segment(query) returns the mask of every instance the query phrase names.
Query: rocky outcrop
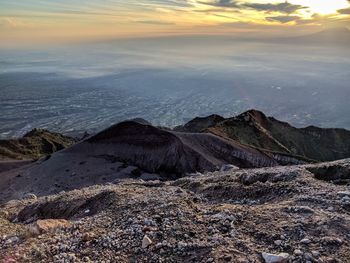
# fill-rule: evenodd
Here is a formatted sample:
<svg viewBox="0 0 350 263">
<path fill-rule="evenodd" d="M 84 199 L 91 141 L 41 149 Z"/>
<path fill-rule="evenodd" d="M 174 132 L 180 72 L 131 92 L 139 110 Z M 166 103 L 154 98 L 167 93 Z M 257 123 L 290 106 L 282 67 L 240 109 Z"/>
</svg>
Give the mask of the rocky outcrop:
<svg viewBox="0 0 350 263">
<path fill-rule="evenodd" d="M 262 112 L 255 110 L 251 110 L 234 117 L 225 119 L 221 121 L 212 123 L 208 126 L 206 121 L 203 121 L 203 125 L 208 127 L 202 131 L 211 133 L 225 138 L 229 138 L 238 142 L 275 153 L 281 153 L 299 159 L 304 159 L 310 161 L 331 161 L 350 157 L 350 131 L 343 129 L 324 129 L 312 126 L 298 129 L 284 122 L 279 121 L 272 117 L 268 117 Z M 188 130 L 192 121 L 182 126 Z M 194 127 L 193 132 L 198 130 Z M 196 122 L 201 121 L 195 118 Z M 201 126 L 198 122 L 196 126 Z"/>
<path fill-rule="evenodd" d="M 284 263 L 288 262 L 289 254 L 285 253 L 281 253 L 277 255 L 264 252 L 263 251 L 262 256 L 263 258 L 265 263 Z"/>
<path fill-rule="evenodd" d="M 48 219 L 44 220 L 38 220 L 29 227 L 29 230 L 31 234 L 35 235 L 39 235 L 44 233 L 53 232 L 61 228 L 67 228 L 71 225 L 69 221 L 62 219 Z"/>
<path fill-rule="evenodd" d="M 307 166 L 307 170 L 314 174 L 315 178 L 319 180 L 322 180 L 327 182 L 331 182 L 335 184 L 344 185 L 350 185 L 350 162 L 347 160 L 338 160 L 340 161 L 336 161 L 327 163 L 322 163 L 314 165 Z"/>
<path fill-rule="evenodd" d="M 33 130 L 24 135 L 23 137 L 18 139 L 0 140 L 0 159 L 15 159 L 19 160 L 30 159 L 37 159 L 46 155 L 52 154 L 54 152 L 61 150 L 70 146 L 77 142 L 77 140 L 73 138 L 62 135 L 58 133 L 54 133 L 46 130 L 40 129 L 33 129 Z"/>
</svg>

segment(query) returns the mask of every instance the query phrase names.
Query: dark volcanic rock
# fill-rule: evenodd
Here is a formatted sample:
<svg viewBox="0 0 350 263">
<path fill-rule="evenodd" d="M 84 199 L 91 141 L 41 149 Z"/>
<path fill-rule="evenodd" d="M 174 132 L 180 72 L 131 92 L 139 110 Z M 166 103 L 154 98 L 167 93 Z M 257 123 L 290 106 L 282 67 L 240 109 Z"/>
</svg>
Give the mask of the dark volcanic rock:
<svg viewBox="0 0 350 263">
<path fill-rule="evenodd" d="M 345 161 L 344 162 L 340 161 L 336 161 L 336 162 L 327 163 L 323 163 L 315 165 L 311 165 L 307 168 L 310 172 L 314 174 L 315 178 L 321 180 L 328 182 L 333 182 L 331 183 L 342 185 L 342 184 L 346 185 L 350 185 L 350 163 Z"/>
<path fill-rule="evenodd" d="M 149 125 L 144 125 L 140 123 L 128 121 L 113 126 L 105 130 L 83 142 L 69 149 L 69 151 L 92 151 L 96 154 L 102 152 L 106 154 L 115 156 L 118 160 L 135 165 L 146 171 L 154 173 L 183 175 L 182 174 L 194 172 L 213 171 L 218 169 L 224 164 L 228 163 L 236 165 L 240 167 L 257 167 L 278 165 L 278 162 L 272 157 L 260 151 L 250 147 L 242 145 L 234 141 L 224 139 L 214 135 L 202 133 L 201 134 L 166 131 Z"/>
</svg>

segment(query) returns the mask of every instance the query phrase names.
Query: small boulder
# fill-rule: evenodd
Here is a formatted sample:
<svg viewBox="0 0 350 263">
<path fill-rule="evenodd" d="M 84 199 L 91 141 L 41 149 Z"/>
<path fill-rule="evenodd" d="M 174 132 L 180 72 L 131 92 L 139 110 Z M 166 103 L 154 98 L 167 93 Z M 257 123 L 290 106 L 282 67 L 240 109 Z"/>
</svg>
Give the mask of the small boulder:
<svg viewBox="0 0 350 263">
<path fill-rule="evenodd" d="M 147 173 L 143 173 L 142 175 L 141 173 L 140 179 L 147 181 L 150 181 L 159 180 L 162 178 L 159 175 L 155 174 Z"/>
<path fill-rule="evenodd" d="M 321 239 L 321 243 L 325 245 L 333 245 L 340 246 L 343 242 L 340 238 L 334 237 L 324 237 Z"/>
<path fill-rule="evenodd" d="M 145 235 L 142 241 L 142 248 L 146 248 L 150 245 L 152 244 L 152 240 L 146 235 Z"/>
<path fill-rule="evenodd" d="M 67 228 L 71 226 L 71 224 L 69 221 L 62 219 L 46 219 L 44 220 L 38 220 L 30 226 L 30 229 L 29 229 L 32 234 L 40 234 L 49 232 L 53 232 L 58 229 Z"/>
<path fill-rule="evenodd" d="M 9 238 L 5 241 L 6 246 L 7 245 L 12 245 L 18 243 L 20 239 L 18 238 L 20 237 L 14 236 Z"/>
<path fill-rule="evenodd" d="M 284 263 L 288 261 L 289 255 L 288 253 L 281 253 L 277 255 L 276 254 L 272 254 L 264 252 L 262 254 L 263 260 L 264 258 L 265 263 Z"/>
<path fill-rule="evenodd" d="M 96 236 L 95 235 L 94 233 L 90 232 L 86 233 L 85 232 L 82 236 L 82 241 L 87 242 L 94 240 Z"/>
<path fill-rule="evenodd" d="M 226 165 L 222 165 L 220 169 L 220 172 L 224 172 L 237 170 L 240 169 L 236 166 L 229 164 L 224 164 Z"/>
<path fill-rule="evenodd" d="M 9 213 L 6 211 L 0 211 L 0 218 L 8 219 L 9 217 Z"/>
<path fill-rule="evenodd" d="M 277 240 L 273 242 L 275 243 L 274 244 L 278 246 L 281 246 L 282 242 L 282 240 Z"/>
<path fill-rule="evenodd" d="M 344 203 L 350 203 L 350 196 L 345 196 L 341 198 L 341 202 Z"/>
<path fill-rule="evenodd" d="M 311 251 L 312 256 L 318 258 L 320 256 L 320 252 L 316 251 Z"/>
<path fill-rule="evenodd" d="M 300 242 L 301 244 L 305 244 L 306 245 L 311 243 L 312 241 L 310 239 L 306 238 L 302 239 Z"/>
<path fill-rule="evenodd" d="M 37 198 L 37 196 L 35 194 L 31 193 L 27 193 L 23 195 L 23 199 L 32 200 L 36 200 Z"/>
</svg>

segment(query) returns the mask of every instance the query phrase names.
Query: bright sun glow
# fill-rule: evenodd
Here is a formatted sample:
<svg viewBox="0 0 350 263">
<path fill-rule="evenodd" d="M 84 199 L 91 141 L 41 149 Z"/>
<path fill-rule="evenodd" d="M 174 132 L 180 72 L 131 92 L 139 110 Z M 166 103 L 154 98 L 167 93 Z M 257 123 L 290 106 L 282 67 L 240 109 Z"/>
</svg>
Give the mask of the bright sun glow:
<svg viewBox="0 0 350 263">
<path fill-rule="evenodd" d="M 313 0 L 292 0 L 289 2 L 302 5 L 310 7 L 310 10 L 314 13 L 323 14 L 323 15 L 336 13 L 338 11 L 337 10 L 348 7 L 349 3 L 345 0 L 317 0 L 319 1 Z"/>
<path fill-rule="evenodd" d="M 133 0 L 129 1 L 113 0 L 91 0 L 82 5 L 83 0 L 62 0 L 58 1 L 46 0 L 0 0 L 0 46 L 4 43 L 21 43 L 21 39 L 42 42 L 46 40 L 51 41 L 58 39 L 65 41 L 96 38 L 146 36 L 176 34 L 228 34 L 244 32 L 252 32 L 265 27 L 268 33 L 274 34 L 278 32 L 285 34 L 292 33 L 285 28 L 296 30 L 316 31 L 314 27 L 348 27 L 350 23 L 350 0 Z"/>
</svg>

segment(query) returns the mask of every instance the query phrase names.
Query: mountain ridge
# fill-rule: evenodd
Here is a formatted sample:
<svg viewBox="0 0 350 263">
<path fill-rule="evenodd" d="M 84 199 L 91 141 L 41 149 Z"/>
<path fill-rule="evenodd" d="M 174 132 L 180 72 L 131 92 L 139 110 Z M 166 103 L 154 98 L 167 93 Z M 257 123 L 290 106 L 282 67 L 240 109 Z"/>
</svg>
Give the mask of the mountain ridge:
<svg viewBox="0 0 350 263">
<path fill-rule="evenodd" d="M 163 135 L 169 140 L 176 137 L 181 137 L 183 133 L 208 133 L 225 139 L 234 144 L 237 144 L 266 153 L 288 155 L 308 162 L 329 161 L 346 158 L 350 156 L 350 131 L 339 128 L 322 128 L 314 126 L 309 126 L 302 128 L 297 128 L 284 121 L 281 121 L 273 117 L 267 117 L 263 112 L 253 109 L 233 117 L 225 118 L 217 114 L 213 114 L 206 117 L 197 117 L 182 125 L 172 129 L 164 127 L 155 127 L 145 120 L 139 118 L 121 123 L 136 123 L 128 130 L 135 135 L 141 136 L 147 129 L 153 129 L 149 137 L 143 135 L 148 141 L 153 136 L 150 144 L 154 146 L 159 145 L 166 142 L 157 141 Z M 54 152 L 76 144 L 78 140 L 70 137 L 40 129 L 35 129 L 25 134 L 22 138 L 6 140 L 0 140 L 0 159 L 15 159 L 19 160 L 32 159 L 37 159 Z M 112 130 L 118 133 L 118 128 L 113 130 L 115 126 L 123 126 L 119 123 L 91 136 L 86 135 L 82 140 L 90 141 L 95 140 L 100 137 L 105 133 Z"/>
<path fill-rule="evenodd" d="M 39 129 L 35 128 L 27 133 L 21 138 L 5 140 L 0 140 L 0 159 L 14 159 L 18 160 L 29 159 L 37 159 L 41 157 L 63 149 L 67 147 L 72 145 L 78 141 L 77 139 L 43 129 Z"/>
<path fill-rule="evenodd" d="M 280 121 L 272 117 L 267 117 L 263 112 L 256 110 L 249 110 L 235 117 L 227 118 L 221 121 L 209 125 L 205 125 L 207 122 L 206 117 L 202 118 L 202 132 L 209 132 L 225 138 L 228 138 L 239 141 L 241 143 L 262 149 L 285 153 L 297 156 L 303 156 L 308 159 L 318 161 L 331 161 L 346 158 L 350 156 L 350 131 L 338 128 L 321 128 L 314 126 L 310 126 L 303 128 L 297 128 L 286 122 Z M 192 120 L 183 126 L 176 127 L 176 130 L 198 131 L 197 127 L 192 127 Z"/>
<path fill-rule="evenodd" d="M 282 40 L 284 39 L 278 39 L 283 42 L 298 44 L 326 45 L 347 46 L 350 40 L 350 30 L 346 27 L 342 27 L 338 28 L 333 28 L 325 29 L 321 31 L 306 35 L 289 38 Z"/>
</svg>

